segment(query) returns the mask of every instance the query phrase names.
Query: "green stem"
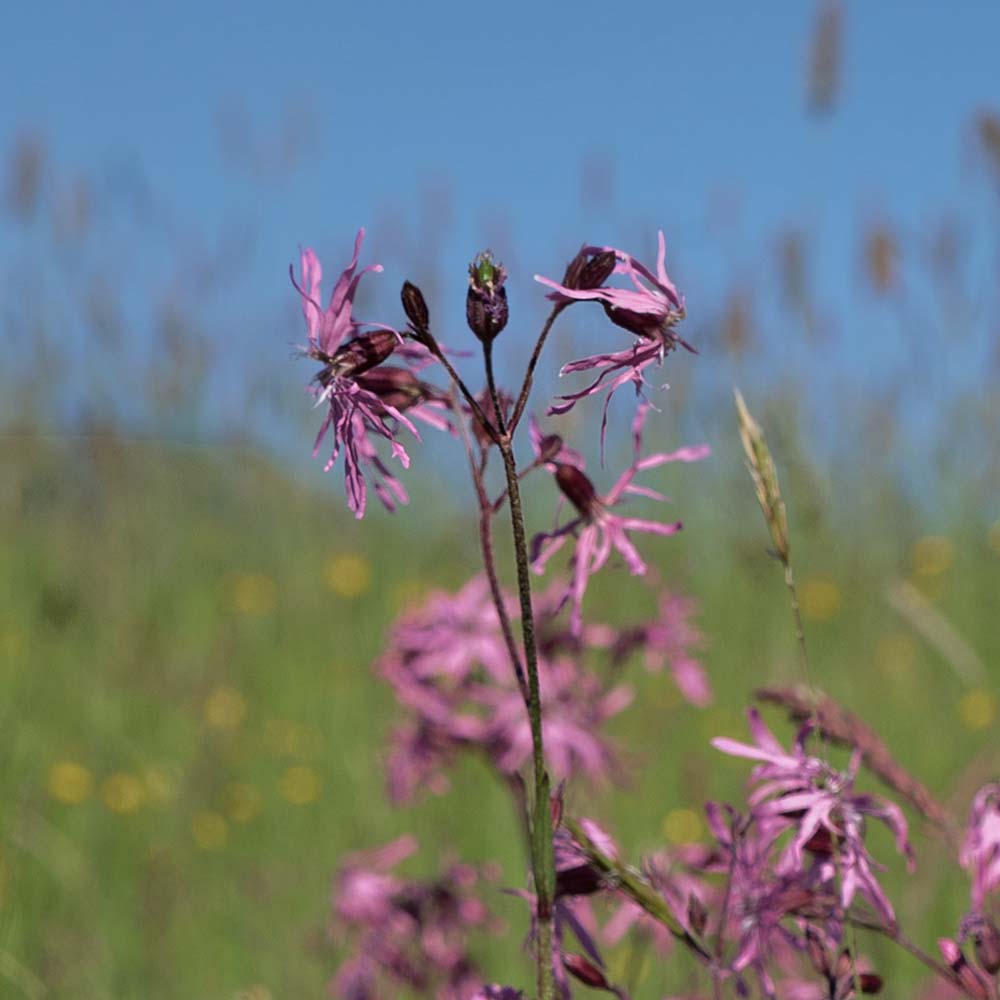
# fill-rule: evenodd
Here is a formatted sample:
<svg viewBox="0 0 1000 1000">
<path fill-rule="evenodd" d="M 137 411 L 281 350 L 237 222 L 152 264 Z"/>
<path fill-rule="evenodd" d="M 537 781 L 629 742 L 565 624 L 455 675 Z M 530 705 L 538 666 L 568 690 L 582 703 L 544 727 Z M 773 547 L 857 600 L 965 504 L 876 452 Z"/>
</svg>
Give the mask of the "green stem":
<svg viewBox="0 0 1000 1000">
<path fill-rule="evenodd" d="M 536 964 L 538 1000 L 554 1000 L 554 985 L 552 969 L 555 877 L 549 779 L 545 768 L 538 663 L 531 596 L 530 571 L 518 472 L 510 434 L 507 429 L 494 378 L 491 343 L 485 343 L 483 351 L 488 387 L 494 407 L 499 449 L 503 458 L 514 546 L 525 660 L 528 678 L 528 707 L 533 753 L 534 801 L 530 814 L 531 860 L 536 899 L 537 943 Z"/>
<path fill-rule="evenodd" d="M 785 582 L 789 595 L 799 653 L 800 664 L 806 685 L 813 693 L 815 698 L 815 693 L 810 682 L 809 673 L 808 656 L 807 652 L 805 634 L 792 567 L 790 560 L 786 557 L 783 562 L 785 571 L 784 576 Z"/>
</svg>

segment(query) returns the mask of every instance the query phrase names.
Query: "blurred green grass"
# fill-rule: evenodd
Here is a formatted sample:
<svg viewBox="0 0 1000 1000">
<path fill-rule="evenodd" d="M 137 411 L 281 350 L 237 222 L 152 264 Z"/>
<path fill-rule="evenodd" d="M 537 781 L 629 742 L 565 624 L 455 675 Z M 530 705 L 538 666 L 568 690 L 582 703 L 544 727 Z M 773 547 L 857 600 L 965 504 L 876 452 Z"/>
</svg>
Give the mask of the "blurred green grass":
<svg viewBox="0 0 1000 1000">
<path fill-rule="evenodd" d="M 395 811 L 384 798 L 379 758 L 396 711 L 369 667 L 393 615 L 426 586 L 456 586 L 477 567 L 474 532 L 453 518 L 427 515 L 417 502 L 392 519 L 378 514 L 360 526 L 345 511 L 336 477 L 298 482 L 251 449 L 191 449 L 98 436 L 70 440 L 23 435 L 0 438 L 0 723 L 5 734 L 0 859 L 0 995 L 63 998 L 275 998 L 323 995 L 340 953 L 327 932 L 331 877 L 341 855 L 412 829 L 425 848 L 411 870 L 433 870 L 450 850 L 471 861 L 500 860 L 504 885 L 522 885 L 525 867 L 511 804 L 483 766 L 471 761 L 459 768 L 449 795 Z M 971 791 L 998 766 L 996 723 L 1000 634 L 995 626 L 1000 529 L 962 512 L 941 523 L 890 496 L 878 516 L 809 514 L 806 476 L 783 468 L 815 682 L 877 727 L 899 759 L 963 816 Z M 749 488 L 734 457 L 729 477 L 695 470 L 675 494 L 687 531 L 647 549 L 667 582 L 699 600 L 716 705 L 703 712 L 682 704 L 669 678 L 631 672 L 637 702 L 612 727 L 615 739 L 637 765 L 634 785 L 617 789 L 571 789 L 570 807 L 599 816 L 635 859 L 671 839 L 703 833 L 699 810 L 706 797 L 738 797 L 747 769 L 707 747 L 711 735 L 743 735 L 742 711 L 751 690 L 764 683 L 799 679 L 786 595 Z M 930 948 L 937 935 L 951 933 L 965 902 L 965 881 L 914 817 L 921 876 L 900 898 L 904 925 Z M 887 606 L 885 587 L 909 578 L 979 654 L 988 672 L 969 683 Z M 512 934 L 481 948 L 490 978 L 527 982 L 520 941 L 526 921 L 522 903 L 494 891 L 489 902 L 510 921 Z M 590 599 L 595 614 L 610 621 L 633 619 L 652 606 L 652 597 L 614 572 L 598 580 Z M 656 997 L 689 966 L 681 956 L 664 964 L 646 960 L 636 997 Z M 861 944 L 893 983 L 909 984 L 918 971 L 874 941 Z M 898 872 L 889 842 L 876 838 L 876 855 Z M 636 965 L 623 950 L 611 958 L 619 971 Z M 777 731 L 787 739 L 792 730 L 770 711 Z"/>
</svg>

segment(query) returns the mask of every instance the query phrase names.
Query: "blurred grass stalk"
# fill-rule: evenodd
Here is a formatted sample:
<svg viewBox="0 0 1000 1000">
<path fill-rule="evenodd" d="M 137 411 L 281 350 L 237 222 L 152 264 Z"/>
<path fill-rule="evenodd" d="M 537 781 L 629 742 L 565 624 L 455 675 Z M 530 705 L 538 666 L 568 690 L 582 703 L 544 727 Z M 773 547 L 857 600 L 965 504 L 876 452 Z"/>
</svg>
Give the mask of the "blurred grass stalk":
<svg viewBox="0 0 1000 1000">
<path fill-rule="evenodd" d="M 986 671 L 983 661 L 940 610 L 934 607 L 913 583 L 903 580 L 891 584 L 886 591 L 888 603 L 902 618 L 937 651 L 964 684 L 970 687 L 985 684 Z"/>
<path fill-rule="evenodd" d="M 813 689 L 809 678 L 808 659 L 804 630 L 790 555 L 790 544 L 786 509 L 781 493 L 776 467 L 761 427 L 751 415 L 738 388 L 734 390 L 740 436 L 758 501 L 774 546 L 774 553 L 784 567 L 784 577 L 791 604 L 803 678 L 808 688 Z"/>
</svg>

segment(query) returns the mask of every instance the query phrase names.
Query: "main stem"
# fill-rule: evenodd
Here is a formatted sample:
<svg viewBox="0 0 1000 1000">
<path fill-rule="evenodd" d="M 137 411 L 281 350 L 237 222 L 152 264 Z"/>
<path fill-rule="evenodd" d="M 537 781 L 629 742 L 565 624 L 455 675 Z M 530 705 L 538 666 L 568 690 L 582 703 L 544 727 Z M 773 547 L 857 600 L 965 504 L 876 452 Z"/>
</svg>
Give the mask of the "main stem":
<svg viewBox="0 0 1000 1000">
<path fill-rule="evenodd" d="M 537 943 L 536 964 L 536 983 L 539 1000 L 554 1000 L 553 961 L 553 908 L 555 875 L 548 779 L 545 768 L 538 664 L 531 596 L 530 571 L 519 480 L 510 432 L 506 426 L 493 372 L 491 343 L 485 343 L 483 350 L 488 385 L 493 405 L 498 435 L 498 445 L 504 464 L 514 546 L 525 660 L 528 678 L 528 709 L 533 751 L 534 802 L 530 815 L 531 862 L 536 898 Z"/>
</svg>

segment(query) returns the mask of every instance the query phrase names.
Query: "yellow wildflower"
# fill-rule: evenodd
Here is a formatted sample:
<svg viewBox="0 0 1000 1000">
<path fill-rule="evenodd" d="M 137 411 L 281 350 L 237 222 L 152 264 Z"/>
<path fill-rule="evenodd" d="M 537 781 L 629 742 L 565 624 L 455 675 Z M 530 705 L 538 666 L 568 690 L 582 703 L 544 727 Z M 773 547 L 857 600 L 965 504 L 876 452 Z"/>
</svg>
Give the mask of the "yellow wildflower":
<svg viewBox="0 0 1000 1000">
<path fill-rule="evenodd" d="M 359 554 L 351 553 L 342 553 L 331 558 L 327 563 L 325 571 L 325 581 L 330 590 L 339 596 L 345 598 L 356 598 L 362 596 L 371 588 L 373 575 L 371 564 L 366 558 Z"/>
<path fill-rule="evenodd" d="M 77 804 L 87 799 L 91 793 L 93 786 L 93 778 L 91 773 L 86 767 L 73 761 L 66 760 L 53 764 L 49 771 L 48 780 L 48 789 L 51 796 L 58 801 L 67 804 Z"/>
</svg>

